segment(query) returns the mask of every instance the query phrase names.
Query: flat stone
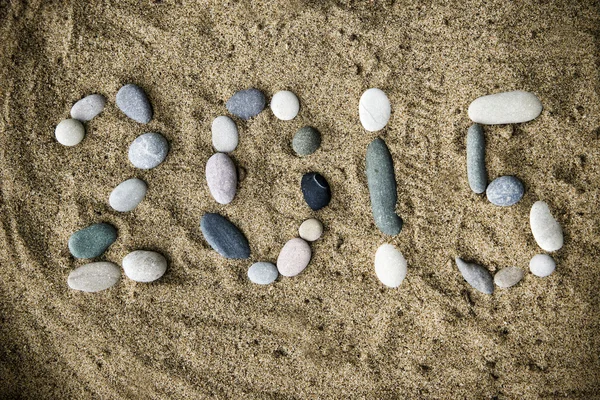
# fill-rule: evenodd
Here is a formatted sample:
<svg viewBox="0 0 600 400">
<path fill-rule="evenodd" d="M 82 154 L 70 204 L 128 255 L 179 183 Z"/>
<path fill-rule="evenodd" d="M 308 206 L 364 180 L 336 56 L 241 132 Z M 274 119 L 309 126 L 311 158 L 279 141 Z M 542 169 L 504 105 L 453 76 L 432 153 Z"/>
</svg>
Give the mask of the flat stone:
<svg viewBox="0 0 600 400">
<path fill-rule="evenodd" d="M 147 192 L 147 186 L 145 182 L 137 178 L 131 178 L 119 184 L 111 193 L 109 197 L 109 205 L 115 210 L 121 212 L 126 212 L 134 210 L 144 198 Z"/>
<path fill-rule="evenodd" d="M 548 252 L 556 251 L 562 248 L 564 242 L 562 229 L 560 223 L 553 217 L 547 204 L 542 201 L 537 201 L 532 206 L 530 213 L 530 224 L 533 235 L 538 245 L 544 250 Z"/>
<path fill-rule="evenodd" d="M 206 166 L 206 178 L 210 193 L 217 202 L 221 204 L 229 204 L 235 196 L 237 187 L 237 170 L 232 160 L 225 153 L 216 153 L 208 159 Z"/>
<path fill-rule="evenodd" d="M 472 191 L 478 194 L 485 192 L 487 185 L 487 176 L 485 160 L 485 137 L 481 125 L 477 124 L 473 124 L 468 130 L 467 137 L 467 172 L 469 185 Z"/>
<path fill-rule="evenodd" d="M 397 190 L 394 170 L 392 158 L 387 146 L 382 139 L 378 138 L 370 143 L 367 149 L 366 156 L 366 172 L 371 203 L 371 208 L 375 223 L 382 233 L 389 235 L 396 235 L 401 231 L 403 224 L 402 219 L 396 214 Z"/>
<path fill-rule="evenodd" d="M 286 121 L 291 120 L 296 117 L 299 111 L 300 107 L 300 103 L 297 97 L 293 92 L 289 91 L 279 91 L 272 97 L 270 106 L 273 113 L 278 119 Z"/>
<path fill-rule="evenodd" d="M 546 277 L 552 274 L 556 268 L 556 264 L 552 257 L 546 254 L 538 254 L 533 257 L 530 261 L 529 266 L 531 273 L 539 277 Z"/>
<path fill-rule="evenodd" d="M 106 223 L 97 223 L 89 226 L 72 234 L 69 239 L 68 244 L 69 249 L 72 255 L 77 258 L 93 258 L 102 255 L 105 251 L 117 238 L 117 231 L 115 227 Z"/>
<path fill-rule="evenodd" d="M 314 211 L 316 211 L 328 205 L 331 199 L 331 193 L 329 184 L 323 176 L 317 173 L 311 172 L 306 174 L 302 177 L 301 184 L 301 189 L 305 200 L 309 207 Z"/>
<path fill-rule="evenodd" d="M 116 103 L 119 109 L 127 116 L 137 122 L 145 124 L 149 122 L 152 119 L 153 113 L 152 107 L 146 94 L 142 88 L 134 84 L 128 84 L 120 88 L 116 96 Z"/>
<path fill-rule="evenodd" d="M 252 265 L 248 270 L 247 274 L 250 281 L 256 284 L 265 285 L 269 284 L 275 281 L 279 274 L 277 268 L 274 264 L 267 262 L 257 262 Z"/>
<path fill-rule="evenodd" d="M 69 274 L 67 282 L 69 287 L 72 289 L 87 292 L 98 292 L 109 288 L 116 284 L 119 280 L 121 275 L 121 270 L 116 264 L 109 262 L 94 262 L 82 266 L 74 270 Z"/>
<path fill-rule="evenodd" d="M 539 116 L 542 110 L 542 104 L 535 94 L 523 91 L 512 91 L 510 92 L 497 93 L 477 98 L 471 103 L 468 109 L 468 116 L 476 123 L 492 125 L 493 124 L 502 124 L 523 123 L 534 119 Z"/>
<path fill-rule="evenodd" d="M 237 127 L 234 121 L 230 118 L 226 116 L 219 116 L 213 120 L 211 128 L 212 134 L 212 139 L 213 147 L 219 152 L 231 152 L 235 150 L 238 144 L 239 136 Z"/>
<path fill-rule="evenodd" d="M 137 250 L 128 254 L 122 261 L 122 265 L 126 276 L 131 279 L 138 282 L 151 282 L 156 280 L 163 276 L 167 268 L 167 260 L 162 254 L 153 251 Z"/>
<path fill-rule="evenodd" d="M 309 126 L 305 126 L 297 131 L 293 138 L 292 143 L 292 147 L 296 154 L 300 156 L 304 156 L 309 155 L 313 153 L 320 147 L 321 141 L 321 136 L 318 130 L 314 128 Z"/>
<path fill-rule="evenodd" d="M 524 275 L 524 271 L 520 268 L 516 267 L 507 267 L 498 271 L 494 276 L 494 283 L 499 287 L 503 288 L 507 288 L 511 287 L 515 285 L 521 281 Z"/>
<path fill-rule="evenodd" d="M 65 146 L 74 146 L 80 143 L 83 139 L 85 135 L 85 129 L 82 123 L 75 119 L 65 119 L 58 124 L 55 129 L 55 136 L 57 141 L 61 144 Z"/>
<path fill-rule="evenodd" d="M 394 246 L 390 244 L 382 244 L 376 252 L 374 265 L 376 274 L 379 280 L 385 285 L 392 288 L 395 288 L 399 286 L 405 278 L 407 274 L 407 261 L 399 250 Z"/>
<path fill-rule="evenodd" d="M 497 206 L 510 206 L 515 204 L 524 196 L 524 187 L 522 182 L 517 178 L 513 176 L 501 176 L 492 181 L 488 186 L 486 190 L 487 199 L 493 204 Z"/>
<path fill-rule="evenodd" d="M 263 93 L 257 89 L 253 88 L 242 90 L 237 92 L 227 101 L 226 106 L 227 110 L 232 114 L 244 120 L 247 120 L 259 114 L 265 107 L 266 103 L 266 99 Z"/>
<path fill-rule="evenodd" d="M 70 113 L 71 117 L 82 122 L 86 122 L 91 120 L 103 111 L 106 103 L 106 99 L 102 95 L 96 94 L 91 94 L 81 99 L 74 104 L 71 109 Z"/>
<path fill-rule="evenodd" d="M 280 253 L 277 260 L 277 268 L 280 274 L 287 277 L 292 277 L 297 275 L 303 271 L 311 260 L 311 249 L 307 242 L 300 238 L 295 238 L 290 240 L 285 244 Z"/>
<path fill-rule="evenodd" d="M 469 263 L 464 262 L 461 258 L 457 257 L 455 259 L 457 266 L 463 277 L 472 287 L 485 294 L 492 294 L 494 290 L 494 281 L 489 271 L 485 268 L 477 264 Z"/>
<path fill-rule="evenodd" d="M 299 229 L 299 236 L 303 239 L 310 242 L 318 240 L 321 236 L 323 232 L 323 224 L 318 220 L 314 218 L 305 220 L 300 226 Z"/>
<path fill-rule="evenodd" d="M 359 115 L 361 123 L 365 130 L 372 132 L 378 131 L 384 128 L 387 124 L 391 115 L 391 104 L 386 94 L 381 90 L 376 88 L 372 88 L 365 91 L 361 97 L 359 103 Z"/>
<path fill-rule="evenodd" d="M 165 159 L 169 150 L 169 146 L 165 137 L 158 133 L 150 132 L 138 136 L 132 143 L 129 148 L 129 160 L 136 168 L 145 169 L 151 169 L 161 164 Z"/>
<path fill-rule="evenodd" d="M 224 217 L 215 213 L 207 213 L 202 217 L 200 227 L 205 239 L 212 248 L 224 257 L 232 259 L 244 259 L 250 257 L 250 248 L 247 240 L 243 233 L 232 223 Z"/>
</svg>

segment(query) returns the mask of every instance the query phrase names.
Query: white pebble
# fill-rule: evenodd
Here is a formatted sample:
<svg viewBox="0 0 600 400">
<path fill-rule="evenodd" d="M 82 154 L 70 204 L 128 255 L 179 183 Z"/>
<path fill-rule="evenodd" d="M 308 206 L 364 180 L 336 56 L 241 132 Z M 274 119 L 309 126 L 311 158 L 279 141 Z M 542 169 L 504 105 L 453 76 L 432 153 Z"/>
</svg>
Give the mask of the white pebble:
<svg viewBox="0 0 600 400">
<path fill-rule="evenodd" d="M 394 288 L 399 287 L 406 276 L 407 272 L 407 263 L 401 252 L 394 246 L 390 244 L 383 244 L 377 249 L 375 256 L 375 272 L 380 281 L 386 286 Z"/>
<path fill-rule="evenodd" d="M 71 117 L 80 121 L 85 122 L 89 121 L 102 112 L 105 106 L 106 100 L 102 95 L 97 94 L 93 94 L 83 98 L 75 103 L 71 109 Z"/>
<path fill-rule="evenodd" d="M 121 273 L 120 268 L 112 262 L 92 262 L 84 265 L 72 271 L 68 277 L 68 286 L 72 289 L 87 292 L 96 292 L 110 288 L 120 280 Z"/>
<path fill-rule="evenodd" d="M 544 250 L 548 252 L 558 251 L 563 245 L 563 234 L 561 226 L 552 215 L 547 204 L 542 201 L 537 201 L 532 206 L 530 213 L 530 224 L 533 235 L 538 245 Z"/>
<path fill-rule="evenodd" d="M 359 118 L 365 130 L 372 132 L 378 131 L 384 128 L 387 124 L 391 115 L 391 104 L 386 94 L 381 90 L 377 88 L 372 88 L 365 91 L 361 97 L 359 103 Z"/>
<path fill-rule="evenodd" d="M 120 212 L 126 212 L 134 210 L 144 198 L 147 192 L 147 186 L 145 182 L 136 178 L 131 178 L 119 184 L 111 193 L 109 197 L 109 203 L 112 208 Z"/>
<path fill-rule="evenodd" d="M 164 256 L 154 251 L 137 250 L 130 253 L 123 259 L 122 264 L 125 275 L 131 279 L 138 282 L 151 282 L 156 280 L 163 276 L 167 268 L 167 261 Z"/>
<path fill-rule="evenodd" d="M 468 115 L 474 122 L 482 124 L 507 124 L 527 122 L 534 119 L 539 116 L 542 110 L 542 104 L 535 94 L 523 91 L 513 91 L 509 92 L 497 93 L 477 98 L 471 103 L 468 109 Z"/>
<path fill-rule="evenodd" d="M 277 268 L 274 264 L 267 262 L 256 262 L 249 268 L 247 273 L 250 281 L 256 284 L 266 285 L 271 283 L 275 281 L 279 274 Z"/>
<path fill-rule="evenodd" d="M 303 239 L 310 242 L 318 240 L 321 236 L 323 232 L 323 224 L 318 220 L 314 218 L 306 220 L 300 225 L 299 230 L 299 236 Z"/>
<path fill-rule="evenodd" d="M 234 121 L 230 118 L 226 116 L 219 116 L 213 120 L 211 128 L 212 134 L 212 143 L 216 151 L 225 153 L 234 151 L 238 145 L 239 137 L 238 130 Z"/>
<path fill-rule="evenodd" d="M 530 271 L 535 275 L 539 277 L 544 277 L 548 276 L 553 273 L 556 267 L 556 263 L 551 256 L 544 254 L 539 254 L 534 256 L 531 260 L 529 264 Z"/>
<path fill-rule="evenodd" d="M 59 143 L 65 146 L 74 146 L 78 144 L 83 140 L 85 133 L 85 129 L 82 123 L 75 119 L 65 119 L 59 123 L 56 127 L 55 132 L 55 137 Z"/>
<path fill-rule="evenodd" d="M 291 120 L 296 117 L 299 111 L 300 105 L 299 101 L 296 95 L 289 91 L 278 91 L 273 97 L 271 101 L 271 109 L 273 113 L 278 119 L 286 121 Z"/>
<path fill-rule="evenodd" d="M 305 269 L 310 261 L 311 257 L 311 249 L 307 242 L 300 238 L 295 238 L 288 241 L 281 250 L 277 260 L 277 268 L 280 274 L 287 277 L 292 277 L 297 275 Z"/>
</svg>

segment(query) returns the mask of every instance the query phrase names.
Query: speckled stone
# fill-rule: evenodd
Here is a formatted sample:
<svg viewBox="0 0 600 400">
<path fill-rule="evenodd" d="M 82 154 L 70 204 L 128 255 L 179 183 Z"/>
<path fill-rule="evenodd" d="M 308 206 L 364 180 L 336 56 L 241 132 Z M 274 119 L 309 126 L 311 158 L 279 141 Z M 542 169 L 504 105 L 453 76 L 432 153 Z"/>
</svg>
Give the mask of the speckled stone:
<svg viewBox="0 0 600 400">
<path fill-rule="evenodd" d="M 542 111 L 542 104 L 535 94 L 523 91 L 513 91 L 509 92 L 497 93 L 478 98 L 471 103 L 468 109 L 468 114 L 473 122 L 490 125 L 493 124 L 502 124 L 523 123 L 535 119 Z"/>
<path fill-rule="evenodd" d="M 234 151 L 238 145 L 239 139 L 238 129 L 234 121 L 230 118 L 226 116 L 219 116 L 213 120 L 211 127 L 213 148 L 214 147 L 216 151 L 225 153 Z"/>
<path fill-rule="evenodd" d="M 74 146 L 80 143 L 83 139 L 85 135 L 85 129 L 82 123 L 75 119 L 65 119 L 58 124 L 55 129 L 55 136 L 57 141 L 61 144 L 65 146 Z"/>
<path fill-rule="evenodd" d="M 502 176 L 497 178 L 489 184 L 486 190 L 486 194 L 489 201 L 496 206 L 510 206 L 515 204 L 524 196 L 524 187 L 522 182 L 517 178 L 513 176 Z"/>
<path fill-rule="evenodd" d="M 314 128 L 309 126 L 305 126 L 297 131 L 293 138 L 292 143 L 292 147 L 296 154 L 300 156 L 304 156 L 309 155 L 313 153 L 320 147 L 321 141 L 321 136 L 318 130 Z"/>
<path fill-rule="evenodd" d="M 205 173 L 208 187 L 213 198 L 220 204 L 228 204 L 234 199 L 237 188 L 237 173 L 236 168 L 232 160 L 224 153 L 216 153 L 207 160 Z"/>
<path fill-rule="evenodd" d="M 301 189 L 305 200 L 308 206 L 314 211 L 316 211 L 328 205 L 331 199 L 331 193 L 329 184 L 323 176 L 317 173 L 311 172 L 306 174 L 302 177 L 301 184 Z"/>
<path fill-rule="evenodd" d="M 390 244 L 382 244 L 375 253 L 375 271 L 378 278 L 383 284 L 389 287 L 394 288 L 398 287 L 406 277 L 407 273 L 407 264 L 406 260 L 400 251 L 394 246 Z"/>
<path fill-rule="evenodd" d="M 535 276 L 542 277 L 546 277 L 552 274 L 556 268 L 556 264 L 552 257 L 546 254 L 538 254 L 533 257 L 530 261 L 529 266 L 530 270 Z"/>
<path fill-rule="evenodd" d="M 74 270 L 69 274 L 67 282 L 69 287 L 72 289 L 87 292 L 98 292 L 109 288 L 116 284 L 119 280 L 121 275 L 121 270 L 116 264 L 109 262 L 94 262 L 82 266 Z"/>
<path fill-rule="evenodd" d="M 381 90 L 377 88 L 372 88 L 365 91 L 362 95 L 359 101 L 359 118 L 365 130 L 372 132 L 378 131 L 384 128 L 387 124 L 391 115 L 391 104 L 386 94 Z"/>
<path fill-rule="evenodd" d="M 134 84 L 128 84 L 120 88 L 116 96 L 116 103 L 119 109 L 127 116 L 137 122 L 145 124 L 149 122 L 152 119 L 153 113 L 152 107 L 146 94 L 142 88 Z"/>
<path fill-rule="evenodd" d="M 256 284 L 265 285 L 269 284 L 275 281 L 279 274 L 277 268 L 274 264 L 267 262 L 257 262 L 252 265 L 248 270 L 247 274 L 250 281 Z"/>
<path fill-rule="evenodd" d="M 264 110 L 266 103 L 266 99 L 263 93 L 257 89 L 251 87 L 250 89 L 242 90 L 235 93 L 226 103 L 226 107 L 230 113 L 244 120 L 247 120 L 257 115 Z"/>
<path fill-rule="evenodd" d="M 538 245 L 544 250 L 548 252 L 556 251 L 562 248 L 563 244 L 563 233 L 560 223 L 553 217 L 547 204 L 542 201 L 537 201 L 532 206 L 530 213 L 530 224 L 533 235 Z"/>
<path fill-rule="evenodd" d="M 69 250 L 74 257 L 79 258 L 93 258 L 102 255 L 105 251 L 117 238 L 117 232 L 116 228 L 109 224 L 105 223 L 96 223 L 74 233 L 70 237 L 68 243 Z"/>
<path fill-rule="evenodd" d="M 494 283 L 499 287 L 503 288 L 507 288 L 511 287 L 515 285 L 521 281 L 524 275 L 524 271 L 520 268 L 516 267 L 507 267 L 498 271 L 494 276 Z"/>
<path fill-rule="evenodd" d="M 321 236 L 323 232 L 323 224 L 318 220 L 314 218 L 305 220 L 300 226 L 299 229 L 299 236 L 303 239 L 310 242 L 318 240 Z"/>
<path fill-rule="evenodd" d="M 144 250 L 137 250 L 128 254 L 122 261 L 122 265 L 126 276 L 131 279 L 138 282 L 151 282 L 156 280 L 163 276 L 167 268 L 167 260 L 163 255 L 157 252 Z"/>
<path fill-rule="evenodd" d="M 109 197 L 109 205 L 115 210 L 121 212 L 126 212 L 134 210 L 144 198 L 147 192 L 147 186 L 145 182 L 137 178 L 131 178 L 119 184 L 111 193 Z"/>
<path fill-rule="evenodd" d="M 72 107 L 70 113 L 72 118 L 76 119 L 82 122 L 86 122 L 89 121 L 102 112 L 105 106 L 106 100 L 103 95 L 96 94 L 92 94 L 83 98 L 75 103 Z"/>
<path fill-rule="evenodd" d="M 280 274 L 287 277 L 292 277 L 297 275 L 305 269 L 310 261 L 311 257 L 311 249 L 307 242 L 300 238 L 295 238 L 290 240 L 285 244 L 280 253 L 277 260 L 277 268 Z"/>
<path fill-rule="evenodd" d="M 459 270 L 463 277 L 472 287 L 485 294 L 492 294 L 494 290 L 494 282 L 492 276 L 488 270 L 478 264 L 468 263 L 465 262 L 460 258 L 456 256 L 455 261 Z"/>
<path fill-rule="evenodd" d="M 487 185 L 487 176 L 485 160 L 485 136 L 481 125 L 477 124 L 473 124 L 468 130 L 467 137 L 467 172 L 469 185 L 472 191 L 478 194 L 485 192 Z"/>
<path fill-rule="evenodd" d="M 224 257 L 232 259 L 244 259 L 250 257 L 250 249 L 248 241 L 242 232 L 232 223 L 224 217 L 215 213 L 207 213 L 202 217 L 200 227 L 205 239 L 212 248 Z"/>
<path fill-rule="evenodd" d="M 154 168 L 161 164 L 165 159 L 169 150 L 169 146 L 165 137 L 158 133 L 151 132 L 143 134 L 137 137 L 130 146 L 128 155 L 130 161 L 136 168 L 145 169 L 145 170 Z"/>
</svg>

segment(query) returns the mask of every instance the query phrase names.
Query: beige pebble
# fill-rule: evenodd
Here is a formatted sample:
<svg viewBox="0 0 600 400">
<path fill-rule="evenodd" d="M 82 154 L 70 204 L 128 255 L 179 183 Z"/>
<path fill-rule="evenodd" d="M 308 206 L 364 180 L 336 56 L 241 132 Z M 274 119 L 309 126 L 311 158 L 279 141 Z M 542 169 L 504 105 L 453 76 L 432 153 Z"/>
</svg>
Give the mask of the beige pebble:
<svg viewBox="0 0 600 400">
<path fill-rule="evenodd" d="M 297 275 L 303 271 L 311 260 L 311 249 L 307 242 L 300 238 L 295 238 L 290 240 L 285 244 L 280 253 L 277 260 L 277 268 L 280 274 L 287 277 L 292 277 Z"/>
<path fill-rule="evenodd" d="M 499 287 L 504 288 L 508 288 L 515 285 L 522 280 L 524 275 L 524 271 L 520 268 L 516 267 L 507 267 L 500 270 L 495 274 L 494 279 L 495 284 Z"/>
<path fill-rule="evenodd" d="M 320 238 L 323 232 L 323 224 L 318 220 L 314 218 L 305 220 L 300 226 L 299 229 L 299 236 L 303 239 L 310 242 L 315 241 Z"/>
</svg>

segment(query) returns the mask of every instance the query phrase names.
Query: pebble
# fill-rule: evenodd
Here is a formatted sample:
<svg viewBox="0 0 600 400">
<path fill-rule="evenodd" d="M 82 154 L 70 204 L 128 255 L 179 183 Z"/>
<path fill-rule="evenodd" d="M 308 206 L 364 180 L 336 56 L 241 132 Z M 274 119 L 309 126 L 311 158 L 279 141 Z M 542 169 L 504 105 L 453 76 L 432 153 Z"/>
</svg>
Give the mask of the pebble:
<svg viewBox="0 0 600 400">
<path fill-rule="evenodd" d="M 74 270 L 69 274 L 67 282 L 69 287 L 72 289 L 87 292 L 98 292 L 109 288 L 116 284 L 119 280 L 121 275 L 121 270 L 116 264 L 109 262 L 93 262 L 82 266 Z"/>
<path fill-rule="evenodd" d="M 91 120 L 103 111 L 106 103 L 106 99 L 102 95 L 96 94 L 92 94 L 83 98 L 75 103 L 72 107 L 70 113 L 72 118 L 76 119 L 82 122 L 86 122 Z"/>
<path fill-rule="evenodd" d="M 468 130 L 467 137 L 467 168 L 468 180 L 471 190 L 475 193 L 479 194 L 485 192 L 487 185 L 487 176 L 485 160 L 485 137 L 481 125 L 477 124 L 473 124 Z"/>
<path fill-rule="evenodd" d="M 151 282 L 156 280 L 163 276 L 167 268 L 167 259 L 161 254 L 153 251 L 137 250 L 128 254 L 122 261 L 123 269 L 127 277 L 137 282 Z"/>
<path fill-rule="evenodd" d="M 147 186 L 145 182 L 137 178 L 131 178 L 119 184 L 111 193 L 109 197 L 109 205 L 115 210 L 121 212 L 126 212 L 134 210 L 144 198 L 147 192 Z"/>
<path fill-rule="evenodd" d="M 311 260 L 311 249 L 307 242 L 300 238 L 295 238 L 290 240 L 285 244 L 280 253 L 277 260 L 277 268 L 280 274 L 287 277 L 292 277 L 297 275 L 303 271 Z"/>
<path fill-rule="evenodd" d="M 266 99 L 263 93 L 257 89 L 253 88 L 242 90 L 237 92 L 227 101 L 226 106 L 227 110 L 234 115 L 244 120 L 247 120 L 259 114 L 265 107 L 266 103 Z"/>
<path fill-rule="evenodd" d="M 463 277 L 472 287 L 485 294 L 492 294 L 494 290 L 494 281 L 489 271 L 485 268 L 477 264 L 469 263 L 464 262 L 461 258 L 457 257 L 455 259 L 457 266 Z"/>
<path fill-rule="evenodd" d="M 396 214 L 397 190 L 392 158 L 387 146 L 382 139 L 378 138 L 370 143 L 367 149 L 366 156 L 366 172 L 371 203 L 372 212 L 375 223 L 382 233 L 389 235 L 396 235 L 401 231 L 403 224 L 402 219 Z"/>
<path fill-rule="evenodd" d="M 74 233 L 70 237 L 68 243 L 69 250 L 74 257 L 79 258 L 93 258 L 102 255 L 105 251 L 117 238 L 117 231 L 115 227 L 106 223 L 96 223 Z"/>
<path fill-rule="evenodd" d="M 85 129 L 83 125 L 79 120 L 73 119 L 65 119 L 58 124 L 55 129 L 55 136 L 57 141 L 61 144 L 65 146 L 74 146 L 78 144 L 83 140 L 85 133 Z"/>
<path fill-rule="evenodd" d="M 229 204 L 233 199 L 235 197 L 237 185 L 237 170 L 232 160 L 224 153 L 216 153 L 208 159 L 206 166 L 206 178 L 210 193 L 217 202 L 221 204 Z"/>
<path fill-rule="evenodd" d="M 296 154 L 300 156 L 304 156 L 309 155 L 313 153 L 320 147 L 321 141 L 321 136 L 318 130 L 314 128 L 309 126 L 305 126 L 297 131 L 293 138 L 292 143 L 292 147 Z"/>
<path fill-rule="evenodd" d="M 359 115 L 361 123 L 365 130 L 372 132 L 378 131 L 384 128 L 387 124 L 390 118 L 391 112 L 391 107 L 389 99 L 382 90 L 376 88 L 372 88 L 365 91 L 361 97 L 359 103 Z"/>
<path fill-rule="evenodd" d="M 299 230 L 299 236 L 306 241 L 311 242 L 318 240 L 321 236 L 323 232 L 323 224 L 318 219 L 312 218 L 306 220 L 300 225 Z"/>
<path fill-rule="evenodd" d="M 316 211 L 328 205 L 331 199 L 331 193 L 329 184 L 323 176 L 317 173 L 311 172 L 306 174 L 302 177 L 301 184 L 301 189 L 305 200 L 309 207 L 314 211 Z"/>
<path fill-rule="evenodd" d="M 388 287 L 395 288 L 399 286 L 405 278 L 407 274 L 407 261 L 399 250 L 394 246 L 390 244 L 382 244 L 377 250 L 375 256 L 375 271 L 377 276 L 382 283 Z"/>
<path fill-rule="evenodd" d="M 539 277 L 546 277 L 552 274 L 556 268 L 556 264 L 552 257 L 548 255 L 544 254 L 538 254 L 533 257 L 530 261 L 529 266 L 531 273 Z"/>
<path fill-rule="evenodd" d="M 299 111 L 300 105 L 299 101 L 297 97 L 293 92 L 289 91 L 279 91 L 272 97 L 270 106 L 273 113 L 278 119 L 286 121 L 291 120 L 296 117 Z"/>
<path fill-rule="evenodd" d="M 256 262 L 249 268 L 247 274 L 250 281 L 256 284 L 265 285 L 269 284 L 275 281 L 279 274 L 277 268 L 274 264 L 267 262 Z"/>
<path fill-rule="evenodd" d="M 207 213 L 202 217 L 200 227 L 205 239 L 212 248 L 224 257 L 232 259 L 244 259 L 250 257 L 250 248 L 247 240 L 243 233 L 232 223 L 224 217 L 215 213 Z"/>
<path fill-rule="evenodd" d="M 542 201 L 537 201 L 532 206 L 530 213 L 530 224 L 533 235 L 538 245 L 544 250 L 548 252 L 556 251 L 562 248 L 563 244 L 563 233 L 560 223 L 553 217 L 547 204 Z"/>
<path fill-rule="evenodd" d="M 486 190 L 487 199 L 493 204 L 497 206 L 510 206 L 516 204 L 523 197 L 524 191 L 523 183 L 517 178 L 513 176 L 501 176 L 492 181 L 488 186 Z"/>
<path fill-rule="evenodd" d="M 516 267 L 507 267 L 498 271 L 494 276 L 494 283 L 499 287 L 503 288 L 507 288 L 511 287 L 515 285 L 522 280 L 524 275 L 524 271 L 520 268 Z"/>
<path fill-rule="evenodd" d="M 237 127 L 234 121 L 230 118 L 226 116 L 219 116 L 213 120 L 211 128 L 212 134 L 212 139 L 213 147 L 219 152 L 231 152 L 235 150 L 238 144 L 239 136 Z"/>
<path fill-rule="evenodd" d="M 468 116 L 476 123 L 492 125 L 495 124 L 507 124 L 527 122 L 534 119 L 539 116 L 542 110 L 542 104 L 535 94 L 523 91 L 511 91 L 484 96 L 478 98 L 471 103 L 468 109 Z"/>
<path fill-rule="evenodd" d="M 169 149 L 168 143 L 165 137 L 158 133 L 151 132 L 140 135 L 133 141 L 129 148 L 129 160 L 136 168 L 145 169 L 151 169 L 161 164 L 167 156 Z"/>
<path fill-rule="evenodd" d="M 152 119 L 153 113 L 152 107 L 146 94 L 142 88 L 134 84 L 128 84 L 120 88 L 116 96 L 116 103 L 119 109 L 127 116 L 137 122 L 145 124 L 149 122 Z"/>
</svg>

